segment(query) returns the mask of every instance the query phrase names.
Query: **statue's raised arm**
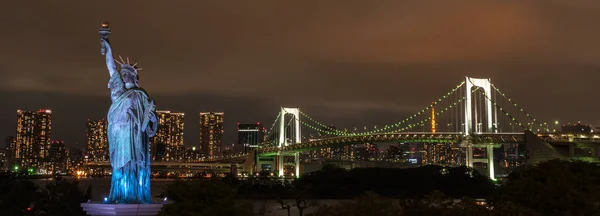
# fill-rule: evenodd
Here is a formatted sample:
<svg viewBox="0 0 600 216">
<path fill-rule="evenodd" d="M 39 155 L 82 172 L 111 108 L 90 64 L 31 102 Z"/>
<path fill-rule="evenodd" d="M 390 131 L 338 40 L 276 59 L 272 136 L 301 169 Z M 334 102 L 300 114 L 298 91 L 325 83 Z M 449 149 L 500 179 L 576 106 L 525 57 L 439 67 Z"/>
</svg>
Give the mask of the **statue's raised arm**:
<svg viewBox="0 0 600 216">
<path fill-rule="evenodd" d="M 110 74 L 110 76 L 117 73 L 117 68 L 113 57 L 112 50 L 108 37 L 111 32 L 109 27 L 109 23 L 105 21 L 106 22 L 102 22 L 101 28 L 99 32 L 101 36 L 101 51 L 102 55 L 105 55 L 106 59 L 106 64 Z"/>
</svg>

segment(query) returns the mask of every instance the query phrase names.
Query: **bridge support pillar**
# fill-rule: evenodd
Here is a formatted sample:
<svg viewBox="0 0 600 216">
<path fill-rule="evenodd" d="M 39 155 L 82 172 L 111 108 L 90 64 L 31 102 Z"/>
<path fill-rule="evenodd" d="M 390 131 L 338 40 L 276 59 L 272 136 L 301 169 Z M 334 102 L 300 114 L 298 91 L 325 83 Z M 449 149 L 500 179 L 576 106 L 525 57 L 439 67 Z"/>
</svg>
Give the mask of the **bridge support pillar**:
<svg viewBox="0 0 600 216">
<path fill-rule="evenodd" d="M 279 177 L 283 177 L 284 175 L 284 170 L 285 156 L 282 154 L 280 153 L 275 156 L 275 163 L 277 167 Z"/>
<path fill-rule="evenodd" d="M 468 143 L 465 150 L 466 154 L 466 161 L 465 165 L 468 167 L 473 167 L 473 148 L 472 144 Z"/>
<path fill-rule="evenodd" d="M 486 146 L 487 150 L 487 164 L 489 172 L 489 175 L 490 179 L 495 180 L 494 167 L 494 155 L 493 150 L 494 146 L 492 145 L 488 145 Z"/>
<path fill-rule="evenodd" d="M 491 143 L 487 144 L 475 144 L 475 145 L 468 139 L 462 141 L 461 146 L 465 147 L 466 158 L 465 165 L 470 168 L 473 168 L 473 163 L 477 162 L 482 163 L 486 163 L 488 168 L 488 170 L 489 178 L 494 180 L 495 178 L 494 159 L 494 151 L 493 151 L 495 144 Z M 474 147 L 479 148 L 486 148 L 487 158 L 480 158 L 474 159 L 473 156 L 473 149 Z"/>
<path fill-rule="evenodd" d="M 298 178 L 300 177 L 300 154 L 301 153 L 297 152 L 294 154 L 295 160 L 295 177 Z"/>
</svg>

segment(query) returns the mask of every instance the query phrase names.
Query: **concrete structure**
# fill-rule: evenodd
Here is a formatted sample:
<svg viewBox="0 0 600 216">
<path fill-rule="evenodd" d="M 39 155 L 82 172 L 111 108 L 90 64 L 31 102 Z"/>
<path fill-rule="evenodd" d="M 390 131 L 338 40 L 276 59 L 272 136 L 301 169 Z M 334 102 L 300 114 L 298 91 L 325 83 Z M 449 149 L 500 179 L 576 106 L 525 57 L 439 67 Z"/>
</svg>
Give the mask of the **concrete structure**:
<svg viewBox="0 0 600 216">
<path fill-rule="evenodd" d="M 89 215 L 94 216 L 152 216 L 156 215 L 161 211 L 163 204 L 114 204 L 92 203 L 82 203 L 81 206 L 85 212 Z"/>
</svg>

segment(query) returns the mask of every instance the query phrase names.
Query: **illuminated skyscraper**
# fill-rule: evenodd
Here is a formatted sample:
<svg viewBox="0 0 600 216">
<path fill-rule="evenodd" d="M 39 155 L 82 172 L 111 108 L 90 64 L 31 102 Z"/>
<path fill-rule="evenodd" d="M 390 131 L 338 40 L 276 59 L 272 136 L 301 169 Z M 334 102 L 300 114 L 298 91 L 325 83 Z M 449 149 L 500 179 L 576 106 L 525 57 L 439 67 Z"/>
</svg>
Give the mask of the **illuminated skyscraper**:
<svg viewBox="0 0 600 216">
<path fill-rule="evenodd" d="M 198 147 L 198 149 L 194 146 L 192 147 L 184 147 L 185 151 L 185 162 L 200 162 L 203 156 L 202 151 L 201 153 Z"/>
<path fill-rule="evenodd" d="M 66 161 L 67 163 L 66 149 L 64 143 L 64 141 L 52 141 L 50 147 L 50 153 L 49 160 L 50 164 L 49 168 L 49 172 L 53 174 L 59 173 L 66 174 Z"/>
<path fill-rule="evenodd" d="M 84 160 L 83 152 L 81 149 L 77 148 L 71 148 L 66 152 L 67 158 L 67 168 L 68 172 L 73 173 L 77 171 L 83 164 L 83 158 Z"/>
<path fill-rule="evenodd" d="M 264 142 L 264 130 L 263 126 L 259 123 L 253 124 L 238 124 L 238 146 L 236 150 L 238 152 L 245 153 L 249 153 L 250 148 L 257 148 L 259 143 Z"/>
<path fill-rule="evenodd" d="M 51 110 L 26 111 L 18 110 L 17 113 L 17 123 L 15 157 L 20 163 L 21 167 L 31 168 L 34 171 L 45 171 L 41 170 L 45 160 L 49 154 L 51 127 L 51 119 L 52 114 Z"/>
<path fill-rule="evenodd" d="M 16 147 L 16 138 L 13 136 L 8 136 L 6 139 L 5 147 L 6 151 L 6 155 L 7 165 L 12 167 L 13 162 L 14 163 Z"/>
<path fill-rule="evenodd" d="M 223 125 L 224 119 L 224 113 L 220 112 L 200 112 L 200 145 L 202 149 L 208 157 L 219 156 L 222 149 L 222 145 L 224 129 Z"/>
<path fill-rule="evenodd" d="M 98 162 L 103 161 L 108 161 L 109 157 L 108 155 L 109 150 L 107 134 L 107 120 L 89 120 L 88 118 L 86 129 L 87 146 L 86 151 L 88 163 L 90 161 Z"/>
<path fill-rule="evenodd" d="M 454 145 L 450 143 L 426 143 L 425 146 L 426 155 L 425 159 L 428 164 L 442 165 L 446 165 L 453 166 L 460 164 L 460 149 Z"/>
<path fill-rule="evenodd" d="M 343 160 L 354 160 L 354 147 L 351 145 L 347 145 L 349 146 L 321 148 L 319 156 L 326 159 Z M 336 136 L 335 133 L 337 130 L 335 126 L 331 125 L 326 127 L 321 127 L 321 132 L 318 133 L 320 139 L 334 137 Z M 312 155 L 316 155 L 316 152 L 308 152 Z"/>
<path fill-rule="evenodd" d="M 360 145 L 355 145 L 355 155 L 354 153 L 355 160 L 362 161 L 375 161 L 377 158 L 378 149 L 377 144 L 367 143 Z"/>
<path fill-rule="evenodd" d="M 159 122 L 157 134 L 152 138 L 151 149 L 151 154 L 155 161 L 183 161 L 185 158 L 185 148 L 183 148 L 184 124 L 184 113 L 177 113 L 169 111 L 156 111 Z"/>
<path fill-rule="evenodd" d="M 0 171 L 7 171 L 9 168 L 8 164 L 7 149 L 5 148 L 0 148 Z"/>
</svg>

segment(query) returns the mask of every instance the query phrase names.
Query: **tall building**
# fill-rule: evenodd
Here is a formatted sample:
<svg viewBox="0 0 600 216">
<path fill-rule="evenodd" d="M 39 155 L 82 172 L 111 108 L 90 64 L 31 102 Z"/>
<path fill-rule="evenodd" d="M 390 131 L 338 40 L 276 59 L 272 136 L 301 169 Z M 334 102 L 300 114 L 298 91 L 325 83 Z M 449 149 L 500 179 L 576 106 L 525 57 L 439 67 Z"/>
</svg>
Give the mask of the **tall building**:
<svg viewBox="0 0 600 216">
<path fill-rule="evenodd" d="M 346 145 L 348 146 L 336 147 L 322 148 L 320 151 L 319 156 L 326 159 L 341 160 L 354 160 L 354 146 L 350 145 Z M 320 139 L 334 137 L 336 136 L 335 133 L 337 130 L 335 126 L 331 125 L 326 127 L 321 127 L 321 131 L 318 135 Z M 316 152 L 308 152 L 312 155 L 316 155 Z"/>
<path fill-rule="evenodd" d="M 45 161 L 49 154 L 52 114 L 51 110 L 26 111 L 18 110 L 17 113 L 17 125 L 15 149 L 15 159 L 19 161 L 21 167 L 25 167 L 29 170 L 33 170 L 39 172 L 44 172 L 43 167 Z"/>
<path fill-rule="evenodd" d="M 593 132 L 593 128 L 589 125 L 583 125 L 579 122 L 576 124 L 570 124 L 562 125 L 561 130 L 562 133 L 566 133 L 583 134 L 588 134 Z"/>
<path fill-rule="evenodd" d="M 67 153 L 67 168 L 68 172 L 73 173 L 74 173 L 79 169 L 82 164 L 83 166 L 83 158 L 84 158 L 82 150 L 77 148 L 70 148 Z"/>
<path fill-rule="evenodd" d="M 50 147 L 50 155 L 49 159 L 50 165 L 49 169 L 50 173 L 55 174 L 59 173 L 66 174 L 66 166 L 67 160 L 66 149 L 64 143 L 64 141 L 52 141 Z"/>
<path fill-rule="evenodd" d="M 224 122 L 224 113 L 220 112 L 200 112 L 200 145 L 202 149 L 206 156 L 211 157 L 217 156 L 221 155 L 222 146 L 224 130 L 223 124 Z"/>
<path fill-rule="evenodd" d="M 237 145 L 233 144 L 229 145 L 225 144 L 226 145 L 222 145 L 221 151 L 221 155 L 224 156 L 233 155 L 237 153 L 236 146 Z"/>
<path fill-rule="evenodd" d="M 425 158 L 426 163 L 430 164 L 455 166 L 460 164 L 461 154 L 459 148 L 450 143 L 426 143 L 425 146 L 426 155 Z"/>
<path fill-rule="evenodd" d="M 263 125 L 259 122 L 255 124 L 242 124 L 238 123 L 237 134 L 238 132 L 238 144 L 237 142 L 238 149 L 235 151 L 242 153 L 249 153 L 252 148 L 258 148 L 258 144 L 264 142 L 264 129 Z"/>
<path fill-rule="evenodd" d="M 152 138 L 151 149 L 151 154 L 155 161 L 183 161 L 185 158 L 185 148 L 183 147 L 184 125 L 184 113 L 177 113 L 169 111 L 156 111 L 159 122 L 157 134 Z"/>
<path fill-rule="evenodd" d="M 16 138 L 13 136 L 7 136 L 5 145 L 6 153 L 5 151 L 6 157 L 7 165 L 10 166 L 14 163 L 16 147 Z"/>
<path fill-rule="evenodd" d="M 378 148 L 377 144 L 366 143 L 364 144 L 355 146 L 355 152 L 357 152 L 353 155 L 355 156 L 355 160 L 362 161 L 376 161 L 377 159 Z"/>
<path fill-rule="evenodd" d="M 88 157 L 87 160 L 96 162 L 107 161 L 109 160 L 109 150 L 107 133 L 107 129 L 108 125 L 106 120 L 87 120 L 86 132 L 87 144 L 86 153 Z"/>
<path fill-rule="evenodd" d="M 6 148 L 0 148 L 0 171 L 6 172 L 5 171 L 9 170 L 8 160 L 7 153 L 8 152 Z"/>
<path fill-rule="evenodd" d="M 185 151 L 185 162 L 199 162 L 201 161 L 203 157 L 203 153 L 198 149 L 194 146 L 192 147 L 184 147 Z"/>
</svg>

